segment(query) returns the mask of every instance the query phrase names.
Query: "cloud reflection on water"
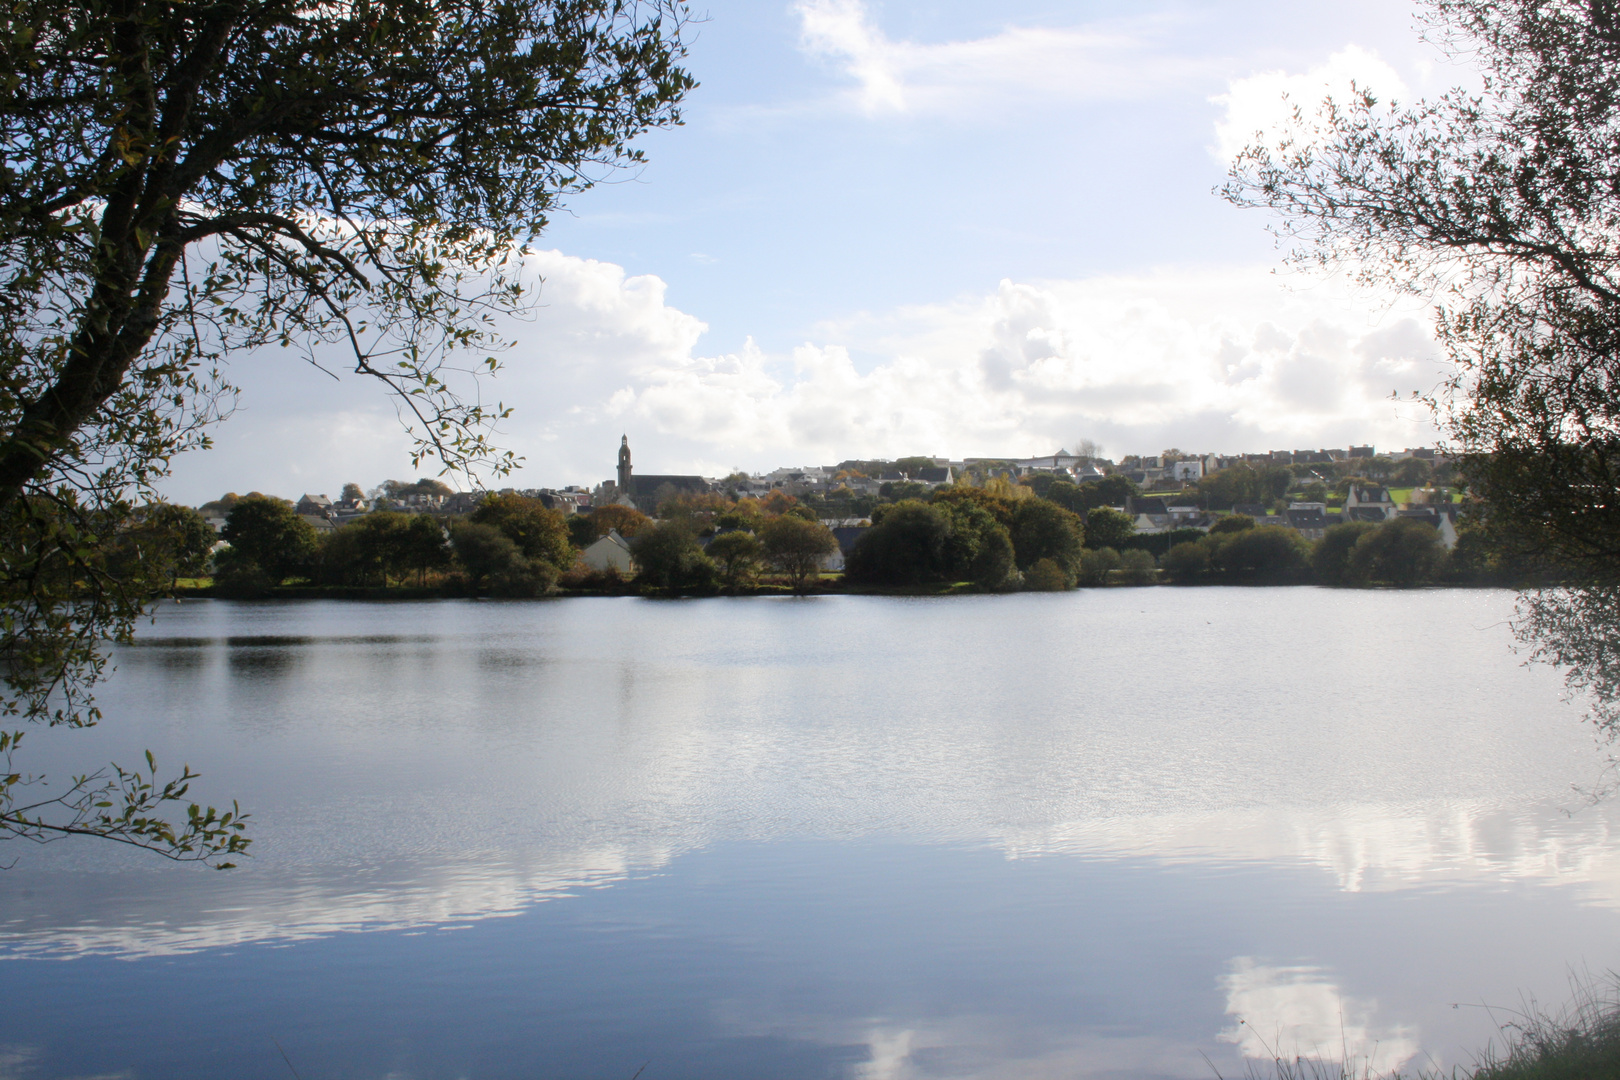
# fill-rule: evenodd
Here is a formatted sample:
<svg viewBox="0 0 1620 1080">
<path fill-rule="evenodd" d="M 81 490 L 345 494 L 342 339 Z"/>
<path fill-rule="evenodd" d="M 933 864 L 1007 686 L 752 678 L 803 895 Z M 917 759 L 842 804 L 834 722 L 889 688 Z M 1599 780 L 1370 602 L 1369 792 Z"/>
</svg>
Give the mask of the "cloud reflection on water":
<svg viewBox="0 0 1620 1080">
<path fill-rule="evenodd" d="M 703 845 L 692 840 L 677 846 L 649 841 L 531 851 L 527 862 L 475 858 L 399 861 L 374 869 L 327 867 L 191 875 L 184 880 L 161 874 L 119 874 L 114 889 L 78 888 L 71 891 L 43 888 L 11 898 L 0 926 L 0 955 L 69 956 L 83 955 L 158 956 L 271 941 L 297 941 L 350 932 L 421 929 L 515 915 L 533 906 L 658 870 Z M 1518 882 L 1569 888 L 1580 903 L 1620 911 L 1620 854 L 1606 806 L 1566 817 L 1550 806 L 1540 816 L 1506 814 L 1492 806 L 1417 805 L 1322 808 L 1280 814 L 1274 809 L 1077 822 L 990 839 L 987 845 L 1013 859 L 1048 857 L 1149 861 L 1172 865 L 1315 867 L 1329 875 L 1332 889 L 1375 892 Z"/>
<path fill-rule="evenodd" d="M 1237 957 L 1219 981 L 1226 995 L 1226 1013 L 1236 1021 L 1217 1035 L 1221 1041 L 1236 1044 L 1245 1058 L 1263 1060 L 1311 1059 L 1345 1064 L 1347 1076 L 1381 1076 L 1398 1070 L 1421 1051 L 1415 1030 L 1405 1027 L 1378 1028 L 1375 1021 L 1377 1002 L 1348 997 L 1321 969 L 1310 966 L 1272 966 L 1259 964 L 1252 957 Z"/>
</svg>

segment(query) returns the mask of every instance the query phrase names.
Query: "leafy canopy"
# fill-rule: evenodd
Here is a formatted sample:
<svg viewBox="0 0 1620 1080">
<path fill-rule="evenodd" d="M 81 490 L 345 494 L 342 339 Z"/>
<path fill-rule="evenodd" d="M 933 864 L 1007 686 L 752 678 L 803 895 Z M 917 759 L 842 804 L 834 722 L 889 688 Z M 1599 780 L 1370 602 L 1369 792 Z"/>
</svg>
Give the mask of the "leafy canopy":
<svg viewBox="0 0 1620 1080">
<path fill-rule="evenodd" d="M 18 0 L 0 37 L 0 608 L 0 715 L 83 726 L 98 719 L 90 694 L 105 665 L 104 642 L 126 640 L 145 604 L 161 587 L 108 561 L 118 534 L 175 454 L 206 443 L 208 426 L 232 408 L 224 361 L 273 343 L 377 379 L 393 393 L 419 459 L 434 456 L 445 468 L 509 469 L 515 461 L 488 438 L 505 407 L 481 397 L 472 376 L 498 367 L 493 317 L 527 303 L 521 256 L 563 197 L 642 159 L 630 142 L 647 129 L 675 124 L 692 79 L 681 67 L 686 9 L 674 0 Z M 94 774 L 24 811 L 17 799 L 29 776 L 11 761 L 20 734 L 0 736 L 0 835 L 50 836 L 89 831 L 194 859 L 240 849 L 239 833 L 218 834 L 220 816 L 191 806 L 187 826 L 170 830 L 154 810 L 186 789 L 123 771 Z"/>
</svg>

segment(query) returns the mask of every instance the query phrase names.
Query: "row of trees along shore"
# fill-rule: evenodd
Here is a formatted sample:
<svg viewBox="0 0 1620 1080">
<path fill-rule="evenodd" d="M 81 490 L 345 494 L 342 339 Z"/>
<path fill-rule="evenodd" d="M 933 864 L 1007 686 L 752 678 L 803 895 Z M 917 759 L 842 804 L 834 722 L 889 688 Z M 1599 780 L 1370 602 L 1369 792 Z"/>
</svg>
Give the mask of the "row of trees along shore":
<svg viewBox="0 0 1620 1080">
<path fill-rule="evenodd" d="M 1221 582 L 1405 587 L 1428 584 L 1489 584 L 1559 580 L 1561 568 L 1523 554 L 1464 515 L 1457 545 L 1447 552 L 1434 526 L 1412 519 L 1334 525 L 1316 542 L 1289 527 L 1261 524 L 1242 514 L 1222 514 L 1211 528 L 1137 534 L 1132 517 L 1106 504 L 1136 490 L 1120 476 L 1078 485 L 1045 474 L 1014 483 L 1002 478 L 935 488 L 926 498 L 903 498 L 878 505 L 850 551 L 841 583 L 820 570 L 839 543 L 810 507 L 778 491 L 763 499 L 682 493 L 663 502 L 656 519 L 617 504 L 569 517 L 521 494 L 492 494 L 465 517 L 377 510 L 320 534 L 287 501 L 257 494 L 209 505 L 226 510 L 225 546 L 209 557 L 210 535 L 197 512 L 165 505 L 137 518 L 141 536 L 173 531 L 166 548 L 149 542 L 148 559 L 171 558 L 170 578 L 211 573 L 218 592 L 253 596 L 278 587 L 344 589 L 429 588 L 452 595 L 537 596 L 558 591 L 706 593 L 772 588 L 1051 590 L 1118 584 Z M 627 540 L 637 568 L 633 578 L 583 565 L 581 552 L 612 530 Z M 1240 466 L 1202 481 L 1210 493 L 1274 480 L 1263 472 Z"/>
</svg>

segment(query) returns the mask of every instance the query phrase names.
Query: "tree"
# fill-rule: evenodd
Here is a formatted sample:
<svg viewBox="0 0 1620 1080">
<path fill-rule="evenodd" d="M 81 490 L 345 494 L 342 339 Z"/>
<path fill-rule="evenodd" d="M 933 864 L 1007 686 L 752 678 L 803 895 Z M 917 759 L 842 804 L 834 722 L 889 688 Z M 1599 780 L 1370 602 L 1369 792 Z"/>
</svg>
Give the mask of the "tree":
<svg viewBox="0 0 1620 1080">
<path fill-rule="evenodd" d="M 286 501 L 262 497 L 243 498 L 231 510 L 220 536 L 231 546 L 215 558 L 222 565 L 219 575 L 227 584 L 252 589 L 278 585 L 288 577 L 306 574 L 311 570 L 316 552 L 316 535 L 312 526 L 300 518 Z"/>
<path fill-rule="evenodd" d="M 644 130 L 673 124 L 692 79 L 680 67 L 685 11 L 673 0 L 367 0 L 338 4 L 285 0 L 199 5 L 168 0 L 57 4 L 23 0 L 0 37 L 0 268 L 0 671 L 0 712 L 34 722 L 94 724 L 93 690 L 106 664 L 102 642 L 128 639 L 152 581 L 114 576 L 111 559 L 132 502 L 148 500 L 175 453 L 206 444 L 208 426 L 231 408 L 223 361 L 269 344 L 301 348 L 311 360 L 345 363 L 394 391 L 419 457 L 434 454 L 447 469 L 485 464 L 499 473 L 515 461 L 487 438 L 505 409 L 457 387 L 458 367 L 496 368 L 487 315 L 525 304 L 522 254 L 562 197 L 641 157 L 629 144 Z M 191 859 L 241 850 L 237 823 L 220 833 L 220 815 L 190 807 L 173 827 L 158 812 L 188 788 L 120 771 L 110 788 L 73 784 L 26 821 L 16 815 L 16 765 L 0 768 L 0 834 L 37 837 L 92 833 Z M 0 735 L 8 760 L 18 744 L 16 731 Z"/>
<path fill-rule="evenodd" d="M 1404 107 L 1385 106 L 1365 90 L 1348 102 L 1326 103 L 1293 131 L 1249 147 L 1236 161 L 1226 196 L 1241 205 L 1266 207 L 1280 214 L 1297 262 L 1330 266 L 1352 261 L 1363 282 L 1436 299 L 1438 338 L 1454 369 L 1446 385 L 1429 400 L 1464 456 L 1463 467 L 1481 514 L 1515 525 L 1508 531 L 1604 580 L 1620 578 L 1620 397 L 1612 391 L 1620 372 L 1620 202 L 1620 143 L 1611 137 L 1620 119 L 1620 40 L 1613 0 L 1550 4 L 1533 0 L 1429 0 L 1427 18 L 1433 37 L 1457 59 L 1477 65 L 1485 79 L 1479 94 L 1458 90 Z"/>
<path fill-rule="evenodd" d="M 1125 506 L 1129 498 L 1136 496 L 1140 490 L 1137 485 L 1121 474 L 1113 474 L 1098 480 L 1089 480 L 1079 486 L 1080 498 L 1083 507 L 1086 511 L 1099 506 Z M 1067 507 L 1078 513 L 1082 506 Z"/>
<path fill-rule="evenodd" d="M 364 491 L 357 483 L 349 482 L 343 485 L 340 496 L 341 501 L 355 503 L 363 501 L 365 497 Z"/>
<path fill-rule="evenodd" d="M 1255 520 L 1251 517 L 1241 514 L 1232 514 L 1221 518 L 1209 528 L 1209 535 L 1220 535 L 1244 531 L 1255 527 Z"/>
<path fill-rule="evenodd" d="M 1128 583 L 1139 585 L 1150 584 L 1155 580 L 1155 560 L 1150 553 L 1142 549 L 1131 549 L 1120 553 L 1121 569 Z"/>
<path fill-rule="evenodd" d="M 1409 457 L 1400 461 L 1395 467 L 1390 476 L 1390 480 L 1396 485 L 1406 487 L 1414 487 L 1422 485 L 1430 478 L 1432 471 L 1430 463 L 1421 458 Z"/>
<path fill-rule="evenodd" d="M 1379 528 L 1375 523 L 1351 521 L 1328 527 L 1312 553 L 1311 562 L 1312 568 L 1318 581 L 1330 585 L 1341 585 L 1350 583 L 1353 579 L 1350 563 L 1351 555 L 1361 537 Z"/>
<path fill-rule="evenodd" d="M 413 516 L 395 511 L 373 511 L 344 526 L 338 533 L 347 534 L 348 543 L 337 549 L 350 555 L 345 576 L 352 575 L 362 584 L 376 584 L 386 588 L 390 576 L 401 576 L 405 570 L 409 527 Z"/>
<path fill-rule="evenodd" d="M 820 571 L 821 561 L 838 550 L 839 545 L 831 530 L 817 522 L 807 521 L 790 513 L 773 518 L 764 524 L 759 537 L 765 556 L 778 570 L 787 574 L 795 592 L 805 593 L 809 579 Z"/>
<path fill-rule="evenodd" d="M 400 564 L 403 570 L 416 570 L 418 586 L 424 585 L 427 572 L 444 568 L 450 563 L 451 552 L 447 544 L 447 533 L 441 521 L 429 515 L 414 515 L 409 520 L 400 547 Z"/>
<path fill-rule="evenodd" d="M 758 538 L 749 532 L 735 530 L 717 534 L 709 543 L 706 553 L 718 566 L 722 583 L 727 589 L 735 589 L 743 583 L 751 579 L 757 570 L 763 557 L 764 549 Z"/>
<path fill-rule="evenodd" d="M 1054 559 L 1071 578 L 1076 570 L 1085 535 L 1084 525 L 1077 515 L 1045 500 L 1031 497 L 1019 503 L 1015 510 L 1010 533 L 1020 569 L 1026 569 L 1042 558 Z"/>
<path fill-rule="evenodd" d="M 630 550 L 638 568 L 638 578 L 655 588 L 673 592 L 705 591 L 713 587 L 717 569 L 699 546 L 689 525 L 681 521 L 657 522 L 630 539 Z"/>
<path fill-rule="evenodd" d="M 470 586 L 475 593 L 487 591 L 499 596 L 514 597 L 533 597 L 547 591 L 559 577 L 556 568 L 546 560 L 526 558 L 516 542 L 496 525 L 463 520 L 455 522 L 450 531 L 453 553 L 468 575 Z"/>
<path fill-rule="evenodd" d="M 181 576 L 196 577 L 205 573 L 209 555 L 218 538 L 205 519 L 192 508 L 166 503 L 158 503 L 143 508 L 135 514 L 128 528 L 122 535 L 117 563 L 132 556 L 152 563 L 145 571 L 159 577 L 168 576 L 168 587 L 173 588 Z M 115 564 L 113 571 L 121 576 L 130 576 L 130 570 Z"/>
<path fill-rule="evenodd" d="M 1349 576 L 1354 580 L 1384 583 L 1402 587 L 1410 587 L 1434 578 L 1444 557 L 1444 551 L 1437 529 L 1422 521 L 1397 517 L 1358 537 L 1348 559 Z"/>
<path fill-rule="evenodd" d="M 631 507 L 618 505 L 608 505 L 594 508 L 588 516 L 598 538 L 607 535 L 609 531 L 615 530 L 627 540 L 633 537 L 640 531 L 651 524 L 652 519 L 642 512 Z"/>
<path fill-rule="evenodd" d="M 952 534 L 951 518 L 939 508 L 914 500 L 907 500 L 881 508 L 874 515 L 874 525 L 859 538 L 846 563 L 846 576 L 855 581 L 901 585 L 943 581 L 949 575 L 951 564 L 947 546 Z"/>
<path fill-rule="evenodd" d="M 1135 521 L 1129 514 L 1104 506 L 1091 509 L 1085 516 L 1085 545 L 1092 548 L 1109 547 L 1118 549 L 1129 543 L 1135 535 Z"/>
<path fill-rule="evenodd" d="M 559 511 L 548 508 L 538 499 L 511 494 L 500 495 L 489 494 L 468 518 L 471 523 L 496 526 L 511 540 L 526 559 L 546 562 L 560 572 L 572 566 L 574 555 L 563 516 Z"/>
</svg>

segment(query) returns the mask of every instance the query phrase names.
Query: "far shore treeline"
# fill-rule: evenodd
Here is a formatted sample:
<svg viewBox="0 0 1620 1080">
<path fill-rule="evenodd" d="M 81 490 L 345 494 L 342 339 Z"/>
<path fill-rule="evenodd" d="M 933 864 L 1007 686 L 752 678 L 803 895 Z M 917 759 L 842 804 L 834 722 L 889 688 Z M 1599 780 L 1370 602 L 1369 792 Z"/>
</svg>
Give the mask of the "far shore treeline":
<svg viewBox="0 0 1620 1080">
<path fill-rule="evenodd" d="M 1347 587 L 1555 584 L 1571 575 L 1467 514 L 1466 479 L 1453 475 L 1441 498 L 1464 497 L 1450 549 L 1430 520 L 1405 517 L 1330 525 L 1314 540 L 1297 529 L 1229 509 L 1246 498 L 1269 497 L 1281 510 L 1292 497 L 1341 502 L 1352 484 L 1378 482 L 1349 473 L 1328 491 L 1315 471 L 1297 492 L 1286 468 L 1268 472 L 1239 466 L 1209 475 L 1170 498 L 1200 508 L 1202 527 L 1145 532 L 1123 511 L 1141 492 L 1119 474 L 1079 484 L 1049 474 L 970 476 L 934 488 L 899 482 L 858 508 L 772 490 L 762 498 L 723 491 L 668 493 L 652 515 L 619 503 L 566 514 L 536 498 L 508 491 L 459 500 L 466 512 L 444 513 L 432 496 L 450 494 L 438 481 L 389 482 L 373 494 L 371 511 L 348 515 L 341 526 L 299 515 L 291 501 L 261 494 L 228 495 L 197 510 L 165 505 L 137 510 L 127 531 L 149 574 L 161 565 L 175 592 L 240 597 L 422 595 L 522 597 L 580 593 L 690 595 L 757 592 L 996 592 L 1155 584 L 1313 584 Z M 586 554 L 605 537 L 623 553 L 615 562 Z M 827 514 L 863 510 L 860 519 Z"/>
</svg>

